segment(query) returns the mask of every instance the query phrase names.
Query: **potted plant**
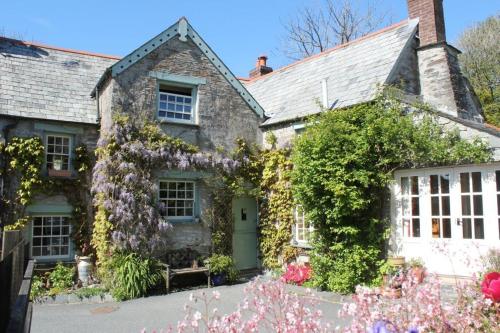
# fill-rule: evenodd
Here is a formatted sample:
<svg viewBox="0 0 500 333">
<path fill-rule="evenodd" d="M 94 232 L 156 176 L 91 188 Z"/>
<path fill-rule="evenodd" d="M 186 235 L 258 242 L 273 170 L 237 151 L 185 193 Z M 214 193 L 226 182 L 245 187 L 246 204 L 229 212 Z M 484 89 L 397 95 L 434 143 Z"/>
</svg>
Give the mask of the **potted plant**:
<svg viewBox="0 0 500 333">
<path fill-rule="evenodd" d="M 211 276 L 211 280 L 214 286 L 224 285 L 227 282 L 233 282 L 237 279 L 238 273 L 234 265 L 233 259 L 229 256 L 217 254 L 214 254 L 207 259 L 206 258 L 205 264 L 209 266 Z"/>
<path fill-rule="evenodd" d="M 424 279 L 425 275 L 425 268 L 422 259 L 418 258 L 413 258 L 409 261 L 409 265 L 410 269 L 409 272 L 413 278 L 417 283 L 422 283 Z"/>
<path fill-rule="evenodd" d="M 395 256 L 391 256 L 387 259 L 387 263 L 391 266 L 396 267 L 403 267 L 405 264 L 405 257 L 403 256 L 393 255 Z"/>
</svg>

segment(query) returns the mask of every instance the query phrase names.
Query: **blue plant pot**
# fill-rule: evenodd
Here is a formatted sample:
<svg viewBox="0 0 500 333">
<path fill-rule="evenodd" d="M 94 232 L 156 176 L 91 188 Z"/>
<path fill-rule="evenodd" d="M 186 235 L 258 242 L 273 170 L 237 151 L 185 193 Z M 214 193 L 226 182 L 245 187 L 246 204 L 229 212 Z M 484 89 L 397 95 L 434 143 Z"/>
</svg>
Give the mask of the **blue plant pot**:
<svg viewBox="0 0 500 333">
<path fill-rule="evenodd" d="M 226 273 L 221 273 L 217 274 L 213 274 L 211 280 L 214 286 L 219 286 L 224 285 L 227 281 Z"/>
</svg>

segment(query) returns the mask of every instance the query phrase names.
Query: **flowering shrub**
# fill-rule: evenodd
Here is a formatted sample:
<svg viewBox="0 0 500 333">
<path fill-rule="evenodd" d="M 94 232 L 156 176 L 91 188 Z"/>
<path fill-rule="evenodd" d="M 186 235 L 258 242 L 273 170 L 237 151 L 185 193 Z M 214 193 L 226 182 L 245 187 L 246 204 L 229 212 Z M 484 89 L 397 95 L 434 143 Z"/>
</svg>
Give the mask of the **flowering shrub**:
<svg viewBox="0 0 500 333">
<path fill-rule="evenodd" d="M 286 272 L 282 276 L 282 280 L 287 283 L 292 283 L 300 286 L 306 281 L 310 279 L 312 271 L 310 265 L 288 264 Z"/>
<path fill-rule="evenodd" d="M 492 272 L 487 274 L 486 274 L 481 285 L 481 289 L 483 294 L 486 298 L 490 299 L 495 302 L 500 302 L 500 273 L 498 272 Z"/>
<path fill-rule="evenodd" d="M 204 292 L 199 295 L 191 294 L 190 299 L 191 305 L 185 305 L 186 316 L 177 325 L 177 332 L 270 332 L 289 333 L 326 332 L 331 331 L 330 326 L 321 322 L 322 312 L 315 309 L 317 303 L 312 299 L 309 290 L 307 297 L 301 297 L 286 291 L 286 285 L 281 281 L 260 282 L 257 278 L 245 288 L 246 297 L 235 312 L 225 315 L 220 315 L 214 305 L 221 295 L 216 290 L 210 295 Z M 201 311 L 195 305 L 200 304 Z M 174 332 L 173 327 L 167 331 Z"/>
<path fill-rule="evenodd" d="M 415 278 L 410 277 L 402 283 L 402 298 L 397 300 L 380 297 L 377 290 L 364 287 L 358 287 L 351 303 L 344 304 L 341 315 L 353 317 L 351 325 L 345 331 L 350 332 L 472 332 L 498 332 L 500 308 L 489 299 L 483 297 L 476 283 L 457 284 L 456 291 L 458 296 L 456 301 L 445 302 L 441 297 L 439 280 L 434 276 L 430 276 L 424 284 L 418 284 Z"/>
<path fill-rule="evenodd" d="M 100 216 L 95 220 L 102 224 L 110 223 L 111 227 L 102 228 L 98 226 L 94 227 L 93 245 L 100 248 L 102 244 L 96 244 L 97 240 L 106 243 L 109 235 L 100 235 L 95 232 L 111 233 L 111 245 L 118 250 L 139 253 L 144 256 L 151 255 L 166 242 L 166 234 L 172 225 L 160 214 L 164 208 L 157 200 L 158 187 L 154 175 L 155 170 L 185 169 L 196 170 L 212 168 L 220 168 L 229 172 L 239 166 L 238 162 L 231 159 L 198 152 L 197 148 L 164 134 L 157 124 L 125 116 L 116 116 L 112 127 L 107 134 L 99 140 L 97 149 L 98 159 L 93 171 L 93 191 Z M 107 252 L 101 249 L 100 253 Z"/>
</svg>

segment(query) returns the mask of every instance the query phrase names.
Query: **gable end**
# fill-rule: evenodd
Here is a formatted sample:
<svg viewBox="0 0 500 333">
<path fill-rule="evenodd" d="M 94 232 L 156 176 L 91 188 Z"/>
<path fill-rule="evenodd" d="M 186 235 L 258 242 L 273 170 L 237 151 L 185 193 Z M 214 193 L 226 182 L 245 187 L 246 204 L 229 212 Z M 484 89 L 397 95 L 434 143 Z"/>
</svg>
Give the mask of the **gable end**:
<svg viewBox="0 0 500 333">
<path fill-rule="evenodd" d="M 250 107 L 259 117 L 264 118 L 264 111 L 259 104 L 236 77 L 201 37 L 188 22 L 183 16 L 178 22 L 171 26 L 161 33 L 147 42 L 125 57 L 111 67 L 111 75 L 114 77 L 122 72 L 174 37 L 179 36 L 179 40 L 186 41 L 189 37 L 193 42 L 233 87 Z"/>
</svg>

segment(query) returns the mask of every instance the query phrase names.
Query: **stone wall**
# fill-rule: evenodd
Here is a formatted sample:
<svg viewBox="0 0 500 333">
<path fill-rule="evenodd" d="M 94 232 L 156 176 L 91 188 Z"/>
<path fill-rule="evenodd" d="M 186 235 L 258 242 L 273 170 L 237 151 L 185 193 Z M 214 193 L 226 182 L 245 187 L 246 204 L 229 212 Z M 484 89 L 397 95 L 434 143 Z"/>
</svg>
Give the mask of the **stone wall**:
<svg viewBox="0 0 500 333">
<path fill-rule="evenodd" d="M 276 144 L 277 148 L 282 148 L 290 146 L 293 139 L 297 134 L 296 130 L 294 128 L 294 123 L 283 123 L 271 126 L 267 126 L 263 128 L 263 142 L 262 144 L 264 148 L 271 148 L 269 144 L 266 141 L 267 136 L 271 134 L 271 133 L 275 135 L 277 140 Z"/>
</svg>

